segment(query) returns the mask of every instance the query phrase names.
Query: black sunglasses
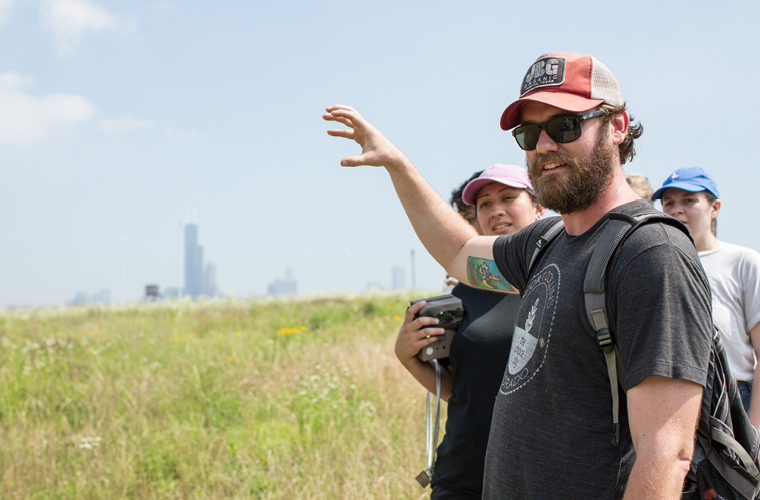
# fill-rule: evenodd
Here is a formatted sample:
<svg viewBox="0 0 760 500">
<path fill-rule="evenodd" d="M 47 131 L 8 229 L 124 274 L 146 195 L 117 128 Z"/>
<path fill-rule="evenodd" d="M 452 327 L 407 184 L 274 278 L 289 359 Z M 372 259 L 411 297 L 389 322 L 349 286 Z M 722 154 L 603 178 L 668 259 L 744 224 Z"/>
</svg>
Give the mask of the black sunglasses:
<svg viewBox="0 0 760 500">
<path fill-rule="evenodd" d="M 567 143 L 577 140 L 582 134 L 581 122 L 596 117 L 601 116 L 605 114 L 602 110 L 598 110 L 584 115 L 575 115 L 557 116 L 543 123 L 537 124 L 528 124 L 520 126 L 514 129 L 512 133 L 521 149 L 528 151 L 535 150 L 540 136 L 541 130 L 545 130 L 548 136 L 554 141 L 558 143 Z"/>
</svg>

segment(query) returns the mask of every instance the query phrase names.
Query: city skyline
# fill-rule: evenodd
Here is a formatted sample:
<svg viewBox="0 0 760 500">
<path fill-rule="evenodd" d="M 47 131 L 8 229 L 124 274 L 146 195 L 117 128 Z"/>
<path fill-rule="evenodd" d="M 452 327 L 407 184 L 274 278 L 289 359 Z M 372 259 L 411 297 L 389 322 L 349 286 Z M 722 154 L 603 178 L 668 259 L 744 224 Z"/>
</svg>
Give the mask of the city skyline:
<svg viewBox="0 0 760 500">
<path fill-rule="evenodd" d="M 603 30 L 558 29 L 549 22 L 521 22 L 536 17 L 535 5 L 494 1 L 466 4 L 445 1 L 431 4 L 390 0 L 384 4 L 320 2 L 174 2 L 170 0 L 12 0 L 0 2 L 0 158 L 6 190 L 0 201 L 0 256 L 0 308 L 67 304 L 78 291 L 110 290 L 111 303 L 141 301 L 147 284 L 159 284 L 164 291 L 184 280 L 183 229 L 177 224 L 190 210 L 202 232 L 203 254 L 214 263 L 222 291 L 239 297 L 267 295 L 267 287 L 291 267 L 300 294 L 325 294 L 392 286 L 390 270 L 395 266 L 407 267 L 406 286 L 412 286 L 410 250 L 415 250 L 415 285 L 422 290 L 440 290 L 445 273 L 418 242 L 386 172 L 380 168 L 340 168 L 340 159 L 360 152 L 357 144 L 328 137 L 323 108 L 336 103 L 352 105 L 411 159 L 426 179 L 444 198 L 473 172 L 497 163 L 524 165 L 525 156 L 509 133 L 499 129 L 500 114 L 515 98 L 527 67 L 544 51 L 573 51 L 592 54 L 616 75 L 632 115 L 645 126 L 635 159 L 623 170 L 645 174 L 656 188 L 677 168 L 700 165 L 716 178 L 722 197 L 718 239 L 760 250 L 760 232 L 746 229 L 758 211 L 753 189 L 760 184 L 760 171 L 747 164 L 741 146 L 755 144 L 751 120 L 760 110 L 753 93 L 760 74 L 752 48 L 760 46 L 760 2 L 693 2 L 686 6 L 644 0 L 631 6 L 591 1 L 582 6 L 546 0 L 564 26 L 587 26 L 589 12 L 604 12 L 608 19 L 624 19 L 627 36 L 602 36 Z M 730 142 L 715 134 L 723 122 L 733 124 Z M 343 28 L 357 32 L 352 41 Z"/>
</svg>

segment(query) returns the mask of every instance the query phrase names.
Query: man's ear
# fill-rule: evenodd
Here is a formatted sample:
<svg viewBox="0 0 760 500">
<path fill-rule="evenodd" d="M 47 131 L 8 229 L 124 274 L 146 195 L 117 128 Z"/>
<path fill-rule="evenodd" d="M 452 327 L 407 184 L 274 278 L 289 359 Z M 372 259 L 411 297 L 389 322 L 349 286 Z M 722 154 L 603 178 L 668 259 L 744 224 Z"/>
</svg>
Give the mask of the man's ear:
<svg viewBox="0 0 760 500">
<path fill-rule="evenodd" d="M 535 207 L 537 218 L 538 219 L 542 219 L 545 214 L 546 210 L 545 207 L 539 204 L 536 204 Z"/>
<path fill-rule="evenodd" d="M 624 112 L 612 116 L 610 122 L 612 130 L 611 131 L 614 144 L 619 145 L 624 141 L 628 131 L 630 120 L 628 113 L 624 111 Z"/>
</svg>

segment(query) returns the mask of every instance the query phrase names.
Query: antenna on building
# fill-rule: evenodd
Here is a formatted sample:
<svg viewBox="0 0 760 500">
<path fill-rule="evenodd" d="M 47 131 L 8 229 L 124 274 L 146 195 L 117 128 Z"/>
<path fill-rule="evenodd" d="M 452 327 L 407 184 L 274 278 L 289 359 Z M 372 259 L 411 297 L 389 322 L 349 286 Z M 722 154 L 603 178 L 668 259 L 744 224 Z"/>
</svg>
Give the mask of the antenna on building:
<svg viewBox="0 0 760 500">
<path fill-rule="evenodd" d="M 178 221 L 179 237 L 179 257 L 178 261 L 177 292 L 177 298 L 181 299 L 183 295 L 183 285 L 182 281 L 183 267 L 183 232 L 184 222 L 181 220 Z"/>
<path fill-rule="evenodd" d="M 349 263 L 350 253 L 346 252 L 343 255 L 343 290 L 346 291 L 348 290 L 348 267 Z"/>
<path fill-rule="evenodd" d="M 415 260 L 415 253 L 414 249 L 410 249 L 411 259 L 411 279 L 412 289 L 416 291 L 416 281 Z"/>
<path fill-rule="evenodd" d="M 126 272 L 125 268 L 126 266 L 125 262 L 126 258 L 125 253 L 125 246 L 128 239 L 124 236 L 120 237 L 121 247 L 121 294 L 121 305 L 123 306 L 125 303 L 125 280 Z"/>
</svg>

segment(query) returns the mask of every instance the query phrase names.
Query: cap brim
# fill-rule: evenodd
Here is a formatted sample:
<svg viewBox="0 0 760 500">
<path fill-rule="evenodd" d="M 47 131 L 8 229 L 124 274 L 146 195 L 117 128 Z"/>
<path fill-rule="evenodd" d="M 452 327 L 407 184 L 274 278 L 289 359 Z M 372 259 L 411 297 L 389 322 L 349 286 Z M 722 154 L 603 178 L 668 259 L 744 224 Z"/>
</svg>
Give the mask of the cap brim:
<svg viewBox="0 0 760 500">
<path fill-rule="evenodd" d="M 472 206 L 475 205 L 478 191 L 484 186 L 495 182 L 507 186 L 522 189 L 528 188 L 531 186 L 516 180 L 510 180 L 506 181 L 501 178 L 482 177 L 484 178 L 478 178 L 470 182 L 465 188 L 462 194 L 462 199 L 466 205 Z"/>
<path fill-rule="evenodd" d="M 672 188 L 679 189 L 691 192 L 709 191 L 718 198 L 720 197 L 711 189 L 703 185 L 687 182 L 674 182 L 664 186 L 654 192 L 651 198 L 652 201 L 656 200 L 661 198 L 665 190 Z"/>
<path fill-rule="evenodd" d="M 576 113 L 588 110 L 597 106 L 603 103 L 604 99 L 589 99 L 572 94 L 545 91 L 541 91 L 526 96 L 517 100 L 508 106 L 503 113 L 500 122 L 502 130 L 509 130 L 519 125 L 521 121 L 521 108 L 526 102 L 531 101 L 550 105 L 558 108 L 562 110 Z"/>
</svg>

